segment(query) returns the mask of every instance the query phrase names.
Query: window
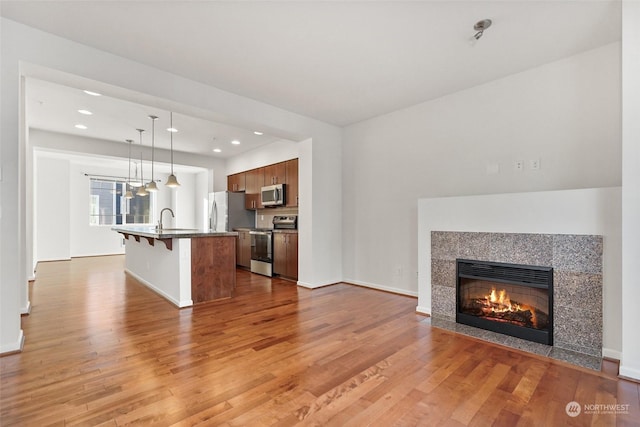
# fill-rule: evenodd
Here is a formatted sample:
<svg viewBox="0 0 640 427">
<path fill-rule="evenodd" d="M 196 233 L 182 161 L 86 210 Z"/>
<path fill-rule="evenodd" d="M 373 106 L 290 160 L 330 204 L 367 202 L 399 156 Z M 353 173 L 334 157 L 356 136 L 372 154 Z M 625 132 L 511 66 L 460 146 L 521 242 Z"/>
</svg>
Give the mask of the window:
<svg viewBox="0 0 640 427">
<path fill-rule="evenodd" d="M 124 195 L 127 189 L 127 185 L 125 181 L 109 180 L 90 178 L 90 205 L 89 224 L 93 226 L 102 225 L 122 225 L 126 224 L 147 225 L 153 225 L 152 208 L 155 199 L 152 192 L 148 196 L 142 197 L 136 195 L 137 188 L 131 187 L 134 198 L 125 200 Z"/>
</svg>

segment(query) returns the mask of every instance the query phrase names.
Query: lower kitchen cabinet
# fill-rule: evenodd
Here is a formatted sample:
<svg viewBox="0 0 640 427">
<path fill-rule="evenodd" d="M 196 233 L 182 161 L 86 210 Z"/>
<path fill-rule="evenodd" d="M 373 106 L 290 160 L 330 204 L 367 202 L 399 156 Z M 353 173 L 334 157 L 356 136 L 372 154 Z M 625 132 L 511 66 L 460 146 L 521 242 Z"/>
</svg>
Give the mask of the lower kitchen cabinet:
<svg viewBox="0 0 640 427">
<path fill-rule="evenodd" d="M 287 233 L 275 232 L 273 235 L 273 249 L 274 273 L 285 277 L 298 280 L 298 233 Z"/>
<path fill-rule="evenodd" d="M 236 264 L 241 267 L 249 269 L 251 264 L 251 237 L 249 231 L 242 231 L 238 230 L 238 242 L 236 248 Z"/>
</svg>

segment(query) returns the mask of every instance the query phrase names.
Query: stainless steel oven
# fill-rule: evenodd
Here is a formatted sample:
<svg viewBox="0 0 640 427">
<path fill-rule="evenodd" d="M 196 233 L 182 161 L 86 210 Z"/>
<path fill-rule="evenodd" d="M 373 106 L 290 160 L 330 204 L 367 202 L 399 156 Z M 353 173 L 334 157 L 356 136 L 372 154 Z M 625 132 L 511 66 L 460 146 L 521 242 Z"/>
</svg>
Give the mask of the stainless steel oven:
<svg viewBox="0 0 640 427">
<path fill-rule="evenodd" d="M 267 276 L 272 277 L 272 267 L 273 263 L 272 254 L 273 247 L 272 240 L 272 231 L 267 229 L 263 230 L 250 230 L 251 244 L 251 272 L 261 274 Z"/>
</svg>

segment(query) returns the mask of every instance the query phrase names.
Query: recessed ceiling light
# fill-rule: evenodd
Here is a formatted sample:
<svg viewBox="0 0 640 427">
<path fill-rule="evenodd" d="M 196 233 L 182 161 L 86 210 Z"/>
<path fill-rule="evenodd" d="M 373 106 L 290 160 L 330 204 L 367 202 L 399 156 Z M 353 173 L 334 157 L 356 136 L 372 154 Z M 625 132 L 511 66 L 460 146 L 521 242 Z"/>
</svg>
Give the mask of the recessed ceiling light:
<svg viewBox="0 0 640 427">
<path fill-rule="evenodd" d="M 99 93 L 87 90 L 84 90 L 85 93 L 92 96 L 101 96 L 101 94 Z"/>
<path fill-rule="evenodd" d="M 234 140 L 230 142 L 232 143 L 230 144 L 236 145 L 240 145 L 240 141 L 236 140 Z"/>
<path fill-rule="evenodd" d="M 79 113 L 85 115 L 92 115 L 93 113 L 91 111 L 83 109 L 78 110 Z"/>
<path fill-rule="evenodd" d="M 218 148 L 216 148 L 212 150 L 214 151 L 212 152 L 220 153 L 222 150 Z"/>
<path fill-rule="evenodd" d="M 87 126 L 86 126 L 82 124 L 77 124 L 76 123 L 75 128 L 86 130 L 84 129 L 88 129 Z"/>
<path fill-rule="evenodd" d="M 257 131 L 252 132 L 256 135 L 263 135 L 263 132 Z"/>
<path fill-rule="evenodd" d="M 178 129 L 171 127 L 166 129 L 168 130 L 167 131 L 175 133 L 176 132 L 178 132 Z"/>
</svg>

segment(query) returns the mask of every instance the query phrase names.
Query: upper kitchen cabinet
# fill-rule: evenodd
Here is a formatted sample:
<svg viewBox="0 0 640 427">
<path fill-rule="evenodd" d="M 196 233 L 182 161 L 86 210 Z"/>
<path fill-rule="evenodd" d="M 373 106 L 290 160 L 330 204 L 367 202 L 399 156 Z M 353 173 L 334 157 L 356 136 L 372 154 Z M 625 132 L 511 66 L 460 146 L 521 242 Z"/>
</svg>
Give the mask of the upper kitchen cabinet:
<svg viewBox="0 0 640 427">
<path fill-rule="evenodd" d="M 261 188 L 265 185 L 264 180 L 264 173 L 265 167 L 254 169 L 245 172 L 245 209 L 259 209 L 263 207 L 260 198 Z"/>
<path fill-rule="evenodd" d="M 227 190 L 231 192 L 241 192 L 245 191 L 246 187 L 246 173 L 244 172 L 243 172 L 232 175 L 228 175 L 227 180 L 228 178 L 228 183 Z"/>
<path fill-rule="evenodd" d="M 286 207 L 297 207 L 299 203 L 298 180 L 298 158 L 285 162 L 286 176 Z"/>
<path fill-rule="evenodd" d="M 245 208 L 251 210 L 261 209 L 265 207 L 261 203 L 261 191 L 262 187 L 276 184 L 286 184 L 285 207 L 297 207 L 299 204 L 299 191 L 298 178 L 299 180 L 298 158 L 286 161 L 277 163 L 227 176 L 228 184 L 228 191 L 235 192 L 245 192 Z"/>
<path fill-rule="evenodd" d="M 264 167 L 264 185 L 281 184 L 286 183 L 286 162 L 281 162 L 275 164 L 269 165 Z"/>
</svg>

